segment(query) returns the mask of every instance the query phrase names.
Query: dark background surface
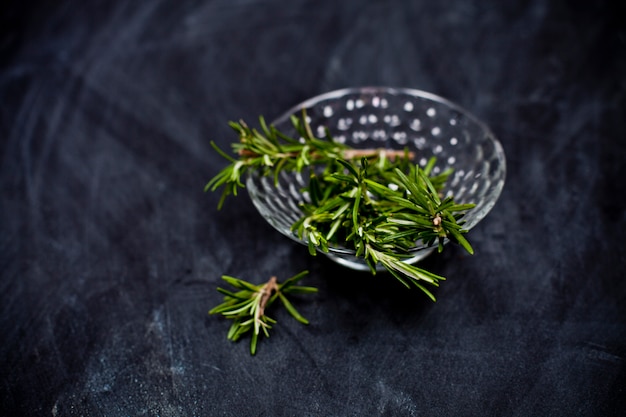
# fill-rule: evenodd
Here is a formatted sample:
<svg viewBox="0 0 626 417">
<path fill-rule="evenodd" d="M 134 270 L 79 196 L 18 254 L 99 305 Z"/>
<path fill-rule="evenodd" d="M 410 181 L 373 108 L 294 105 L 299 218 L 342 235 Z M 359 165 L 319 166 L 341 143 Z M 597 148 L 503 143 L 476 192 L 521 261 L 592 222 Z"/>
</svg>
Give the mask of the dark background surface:
<svg viewBox="0 0 626 417">
<path fill-rule="evenodd" d="M 626 22 L 620 2 L 500 1 L 158 1 L 16 2 L 2 5 L 0 73 L 0 374 L 0 407 L 3 415 L 63 416 L 354 415 L 549 415 L 606 416 L 619 414 L 626 385 L 626 208 Z M 448 277 L 431 302 L 417 290 L 407 291 L 391 278 L 349 271 L 283 237 L 262 220 L 245 194 L 217 212 L 218 194 L 203 194 L 203 186 L 225 163 L 210 149 L 210 139 L 225 147 L 235 138 L 226 121 L 241 118 L 253 122 L 260 113 L 270 119 L 304 99 L 339 87 L 385 85 L 424 89 L 453 100 L 483 119 L 500 139 L 507 155 L 508 179 L 496 208 L 469 235 L 477 254 L 471 257 L 454 247 L 425 261 L 423 266 Z M 321 288 L 317 296 L 296 300 L 299 310 L 312 321 L 306 328 L 280 310 L 273 313 L 279 324 L 251 358 L 247 340 L 234 345 L 226 340 L 227 322 L 206 312 L 222 299 L 216 291 L 222 273 L 260 282 L 275 274 L 285 278 L 303 269 L 312 271 L 303 283 Z"/>
</svg>

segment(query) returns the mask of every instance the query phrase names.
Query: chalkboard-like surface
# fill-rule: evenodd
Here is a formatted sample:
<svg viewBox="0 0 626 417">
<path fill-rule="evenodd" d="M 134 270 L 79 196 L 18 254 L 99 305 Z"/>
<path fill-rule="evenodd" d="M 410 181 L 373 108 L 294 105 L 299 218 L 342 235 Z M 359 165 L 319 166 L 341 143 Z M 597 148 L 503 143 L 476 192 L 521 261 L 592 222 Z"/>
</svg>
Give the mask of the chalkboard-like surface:
<svg viewBox="0 0 626 417">
<path fill-rule="evenodd" d="M 499 1 L 173 1 L 158 0 L 149 2 L 37 2 L 3 5 L 0 47 L 0 407 L 3 415 L 77 416 L 484 415 L 618 415 L 626 384 L 626 208 L 626 26 L 619 2 Z M 477 253 L 470 257 L 454 247 L 425 261 L 424 266 L 449 278 L 436 292 L 436 303 L 382 275 L 374 277 L 345 269 L 282 237 L 262 220 L 245 194 L 216 211 L 218 195 L 202 193 L 204 184 L 224 165 L 208 144 L 212 139 L 224 148 L 236 138 L 226 122 L 242 118 L 254 124 L 259 113 L 271 118 L 304 99 L 333 89 L 361 85 L 385 85 L 428 90 L 461 104 L 489 124 L 504 146 L 508 165 L 507 184 L 494 210 L 469 236 Z M 226 340 L 227 322 L 206 313 L 222 299 L 216 291 L 223 273 L 259 282 L 275 274 L 284 278 L 304 269 L 312 271 L 304 283 L 320 287 L 319 295 L 296 301 L 312 324 L 303 327 L 278 310 L 273 337 L 260 343 L 258 355 L 250 357 L 247 342 L 232 344 Z"/>
</svg>

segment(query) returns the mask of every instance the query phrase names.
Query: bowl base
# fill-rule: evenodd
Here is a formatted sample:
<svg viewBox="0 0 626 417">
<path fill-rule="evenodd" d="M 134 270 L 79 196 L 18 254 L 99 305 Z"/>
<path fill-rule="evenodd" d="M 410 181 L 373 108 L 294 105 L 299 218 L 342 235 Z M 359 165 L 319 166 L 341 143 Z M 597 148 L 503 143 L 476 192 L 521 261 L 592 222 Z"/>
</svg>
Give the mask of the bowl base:
<svg viewBox="0 0 626 417">
<path fill-rule="evenodd" d="M 363 259 L 348 255 L 344 256 L 334 253 L 326 253 L 322 252 L 323 254 L 336 263 L 354 270 L 363 271 L 370 271 L 369 267 Z M 436 247 L 431 247 L 418 251 L 416 255 L 402 261 L 408 264 L 413 264 L 418 262 L 430 255 L 435 251 Z M 376 271 L 384 271 L 386 270 L 380 263 L 376 267 Z"/>
</svg>

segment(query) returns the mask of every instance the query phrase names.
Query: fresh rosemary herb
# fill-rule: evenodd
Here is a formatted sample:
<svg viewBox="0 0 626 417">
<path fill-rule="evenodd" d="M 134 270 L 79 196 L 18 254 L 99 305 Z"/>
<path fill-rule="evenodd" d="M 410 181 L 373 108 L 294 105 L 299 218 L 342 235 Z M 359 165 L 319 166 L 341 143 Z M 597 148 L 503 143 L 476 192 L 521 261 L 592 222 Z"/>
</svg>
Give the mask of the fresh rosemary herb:
<svg viewBox="0 0 626 417">
<path fill-rule="evenodd" d="M 237 341 L 248 332 L 252 332 L 250 351 L 253 356 L 256 352 L 259 335 L 263 334 L 269 338 L 269 331 L 276 322 L 265 313 L 268 308 L 275 300 L 279 299 L 288 312 L 298 321 L 304 324 L 309 323 L 294 307 L 287 298 L 285 294 L 304 294 L 317 292 L 317 288 L 294 285 L 309 271 L 303 271 L 280 284 L 275 277 L 271 277 L 265 284 L 255 285 L 243 280 L 229 276 L 223 276 L 222 279 L 235 288 L 236 292 L 221 288 L 217 290 L 224 295 L 223 303 L 210 310 L 208 314 L 219 314 L 233 321 L 227 336 L 230 341 Z"/>
<path fill-rule="evenodd" d="M 232 145 L 235 156 L 229 155 L 212 143 L 213 147 L 231 163 L 206 184 L 205 190 L 214 191 L 223 186 L 220 209 L 228 195 L 236 195 L 238 189 L 244 187 L 242 177 L 250 170 L 258 170 L 264 175 L 274 175 L 275 182 L 282 171 L 301 171 L 306 167 L 311 167 L 309 185 L 301 191 L 310 197 L 301 204 L 302 217 L 292 225 L 291 230 L 308 243 L 309 252 L 314 256 L 318 250 L 328 252 L 330 247 L 341 247 L 355 250 L 357 257 L 363 258 L 374 275 L 379 264 L 406 286 L 411 283 L 419 288 L 433 300 L 434 296 L 423 284 L 435 285 L 445 278 L 403 261 L 412 256 L 412 250 L 420 241 L 427 246 L 437 246 L 440 253 L 447 240 L 460 244 L 470 255 L 474 251 L 464 235 L 467 231 L 462 228 L 464 215 L 474 204 L 457 204 L 452 196 L 442 197 L 442 190 L 452 170 L 434 174 L 436 159 L 432 157 L 423 168 L 414 163 L 415 155 L 407 150 L 371 149 L 353 149 L 344 144 L 336 142 L 327 129 L 325 138 L 318 138 L 313 135 L 304 110 L 301 117 L 292 116 L 291 121 L 299 137 L 293 138 L 283 134 L 260 118 L 261 130 L 249 128 L 243 121 L 229 124 L 240 135 L 240 141 Z"/>
</svg>

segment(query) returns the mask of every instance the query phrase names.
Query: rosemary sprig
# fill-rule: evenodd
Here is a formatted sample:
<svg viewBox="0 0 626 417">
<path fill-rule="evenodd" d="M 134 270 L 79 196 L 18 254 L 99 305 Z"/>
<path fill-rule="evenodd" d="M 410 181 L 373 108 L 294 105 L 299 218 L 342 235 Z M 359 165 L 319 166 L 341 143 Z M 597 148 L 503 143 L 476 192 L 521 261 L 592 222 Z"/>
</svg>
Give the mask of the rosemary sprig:
<svg viewBox="0 0 626 417">
<path fill-rule="evenodd" d="M 318 176 L 312 174 L 307 191 L 311 196 L 311 202 L 301 205 L 304 215 L 292 225 L 292 230 L 308 241 L 310 254 L 315 255 L 317 248 L 327 253 L 330 246 L 345 246 L 349 243 L 356 251 L 356 255 L 364 258 L 374 275 L 378 262 L 401 282 L 408 286 L 406 278 L 434 300 L 434 296 L 421 283 L 436 285 L 445 278 L 404 262 L 417 242 L 422 240 L 428 247 L 437 242 L 439 251 L 443 250 L 445 238 L 460 243 L 468 252 L 473 253 L 473 249 L 463 235 L 460 221 L 463 212 L 475 206 L 471 204 L 455 204 L 451 196 L 441 199 L 439 193 L 450 172 L 445 172 L 431 179 L 427 174 L 434 165 L 434 159 L 423 169 L 416 165 L 409 165 L 407 175 L 398 167 L 407 161 L 370 164 L 366 158 L 362 158 L 358 166 L 353 161 L 337 160 L 339 164 L 345 168 L 344 172 Z"/>
<path fill-rule="evenodd" d="M 306 294 L 318 292 L 316 288 L 312 287 L 295 285 L 309 271 L 303 271 L 281 283 L 279 283 L 274 275 L 265 284 L 255 285 L 237 278 L 225 275 L 221 278 L 235 288 L 236 292 L 221 288 L 217 290 L 224 295 L 223 303 L 210 310 L 209 314 L 220 314 L 228 319 L 233 320 L 228 333 L 227 338 L 232 341 L 237 341 L 247 333 L 252 332 L 250 351 L 253 356 L 256 352 L 259 335 L 269 336 L 269 331 L 276 322 L 265 313 L 268 308 L 275 300 L 279 299 L 288 312 L 298 321 L 304 324 L 309 324 L 308 320 L 301 315 L 287 298 L 285 294 Z"/>
<path fill-rule="evenodd" d="M 364 259 L 374 275 L 379 264 L 406 286 L 412 283 L 434 300 L 434 296 L 423 284 L 435 285 L 445 278 L 403 261 L 412 256 L 412 250 L 420 241 L 429 247 L 436 244 L 440 253 L 446 241 L 456 242 L 472 255 L 474 251 L 464 235 L 468 232 L 462 228 L 464 215 L 474 204 L 457 204 L 451 196 L 443 197 L 441 193 L 452 169 L 434 175 L 436 159 L 432 157 L 423 168 L 412 162 L 415 156 L 407 150 L 367 149 L 354 149 L 335 141 L 327 129 L 325 138 L 317 138 L 312 134 L 304 109 L 301 118 L 292 116 L 291 121 L 300 138 L 295 139 L 283 134 L 260 118 L 261 130 L 251 129 L 243 122 L 230 124 L 239 134 L 241 141 L 232 145 L 235 156 L 229 156 L 212 142 L 212 146 L 231 163 L 206 184 L 205 190 L 214 190 L 224 187 L 219 204 L 221 209 L 225 198 L 244 186 L 240 177 L 250 170 L 260 170 L 262 175 L 273 175 L 276 181 L 281 171 L 302 171 L 304 167 L 315 165 L 321 169 L 312 169 L 308 186 L 301 191 L 309 195 L 308 201 L 301 203 L 302 215 L 291 227 L 292 231 L 308 243 L 309 252 L 314 256 L 318 251 L 327 252 L 334 246 L 355 249 L 356 256 Z"/>
<path fill-rule="evenodd" d="M 244 187 L 242 179 L 249 170 L 257 169 L 263 171 L 267 175 L 272 172 L 276 182 L 280 171 L 294 171 L 301 172 L 303 168 L 315 164 L 326 164 L 328 169 L 334 169 L 334 161 L 343 158 L 378 157 L 381 152 L 386 153 L 387 157 L 392 159 L 398 155 L 404 155 L 404 152 L 372 149 L 368 150 L 362 150 L 352 149 L 346 145 L 335 141 L 326 128 L 326 137 L 321 139 L 314 136 L 306 120 L 306 113 L 303 109 L 302 119 L 292 115 L 291 121 L 301 139 L 292 138 L 279 131 L 272 125 L 268 126 L 261 115 L 259 119 L 262 131 L 250 127 L 243 121 L 228 123 L 238 133 L 240 141 L 232 144 L 233 157 L 222 150 L 211 140 L 211 145 L 219 154 L 231 163 L 206 184 L 205 191 L 214 191 L 220 187 L 224 187 L 219 203 L 218 208 L 222 207 L 225 200 L 229 195 L 237 195 L 238 189 Z"/>
</svg>

